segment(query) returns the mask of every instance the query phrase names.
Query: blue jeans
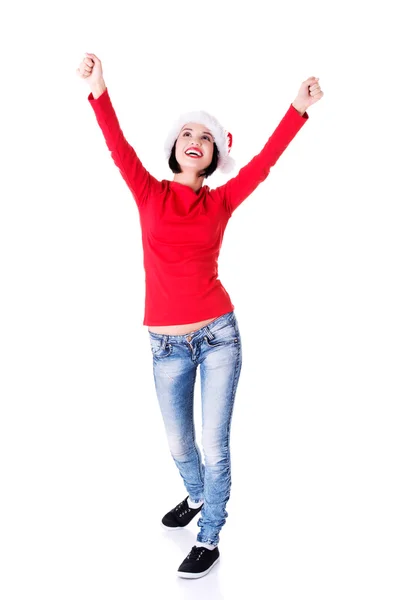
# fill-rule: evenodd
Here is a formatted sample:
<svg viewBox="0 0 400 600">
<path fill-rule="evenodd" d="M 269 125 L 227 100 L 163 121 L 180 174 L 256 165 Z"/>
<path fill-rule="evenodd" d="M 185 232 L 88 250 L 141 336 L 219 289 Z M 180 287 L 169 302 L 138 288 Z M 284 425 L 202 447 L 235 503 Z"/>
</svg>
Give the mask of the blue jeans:
<svg viewBox="0 0 400 600">
<path fill-rule="evenodd" d="M 227 518 L 226 504 L 229 499 L 231 486 L 230 429 L 235 396 L 242 363 L 241 337 L 234 311 L 221 316 L 202 328 L 189 334 L 177 335 L 157 334 L 148 330 L 153 358 L 153 370 L 157 396 L 165 426 L 169 448 L 191 500 L 195 502 L 204 501 L 198 523 L 200 529 L 196 541 L 217 545 L 219 541 L 219 533 Z M 193 414 L 194 388 L 198 364 L 200 368 L 202 411 L 202 443 L 205 461 L 203 465 L 199 448 L 196 442 Z"/>
</svg>

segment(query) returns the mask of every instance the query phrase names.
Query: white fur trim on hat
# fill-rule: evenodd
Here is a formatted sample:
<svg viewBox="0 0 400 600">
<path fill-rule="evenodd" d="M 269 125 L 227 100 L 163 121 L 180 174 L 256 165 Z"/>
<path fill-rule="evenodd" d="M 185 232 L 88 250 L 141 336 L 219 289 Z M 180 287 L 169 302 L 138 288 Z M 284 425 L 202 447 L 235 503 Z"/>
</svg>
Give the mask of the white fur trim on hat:
<svg viewBox="0 0 400 600">
<path fill-rule="evenodd" d="M 169 159 L 172 148 L 183 126 L 190 122 L 204 125 L 212 133 L 219 152 L 218 162 L 217 167 L 224 173 L 231 172 L 235 165 L 235 162 L 229 154 L 230 135 L 220 124 L 215 117 L 204 111 L 193 111 L 181 115 L 174 123 L 165 142 L 164 147 L 166 158 Z"/>
</svg>

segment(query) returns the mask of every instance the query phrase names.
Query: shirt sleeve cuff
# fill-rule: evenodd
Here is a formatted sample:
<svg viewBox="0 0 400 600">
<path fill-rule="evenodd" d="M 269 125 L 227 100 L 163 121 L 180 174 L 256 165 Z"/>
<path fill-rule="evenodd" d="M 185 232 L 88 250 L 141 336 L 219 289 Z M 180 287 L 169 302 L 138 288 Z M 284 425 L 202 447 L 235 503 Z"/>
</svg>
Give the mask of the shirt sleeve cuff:
<svg viewBox="0 0 400 600">
<path fill-rule="evenodd" d="M 305 111 L 302 116 L 291 103 L 289 109 L 289 110 L 295 114 L 299 119 L 308 119 L 309 117 L 308 113 Z"/>
<path fill-rule="evenodd" d="M 110 98 L 109 100 L 108 88 L 107 87 L 99 97 L 95 99 L 92 92 L 88 95 L 88 100 L 91 104 L 102 105 L 105 103 L 109 102 Z"/>
</svg>

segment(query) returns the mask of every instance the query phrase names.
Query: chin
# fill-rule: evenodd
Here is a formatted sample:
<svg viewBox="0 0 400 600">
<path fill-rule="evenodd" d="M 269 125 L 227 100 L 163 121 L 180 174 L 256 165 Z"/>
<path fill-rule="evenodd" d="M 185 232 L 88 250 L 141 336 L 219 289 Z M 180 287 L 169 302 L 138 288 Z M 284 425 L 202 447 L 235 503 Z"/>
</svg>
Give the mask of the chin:
<svg viewBox="0 0 400 600">
<path fill-rule="evenodd" d="M 201 172 L 205 170 L 206 169 L 208 165 L 201 165 L 195 164 L 197 165 L 181 163 L 180 165 L 181 169 L 190 170 L 197 172 Z"/>
</svg>

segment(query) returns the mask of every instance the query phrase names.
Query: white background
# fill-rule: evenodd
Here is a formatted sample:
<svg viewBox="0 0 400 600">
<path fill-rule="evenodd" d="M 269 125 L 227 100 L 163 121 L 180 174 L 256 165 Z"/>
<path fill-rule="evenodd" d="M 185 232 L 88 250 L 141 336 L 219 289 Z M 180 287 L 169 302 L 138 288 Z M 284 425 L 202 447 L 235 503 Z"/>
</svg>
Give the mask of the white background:
<svg viewBox="0 0 400 600">
<path fill-rule="evenodd" d="M 400 594 L 399 383 L 399 135 L 398 32 L 391 2 L 367 3 L 182 1 L 101 3 L 82 0 L 78 3 L 22 2 L 3 9 L 1 44 L 1 111 L 0 318 L 1 382 L 0 449 L 0 595 L 3 600 L 67 600 L 154 598 L 229 600 L 243 597 L 280 599 L 398 599 Z M 205 577 L 193 582 L 177 578 L 176 570 L 196 540 L 196 519 L 182 532 L 164 532 L 159 519 L 187 494 L 169 451 L 155 393 L 147 328 L 142 325 L 144 306 L 144 271 L 138 211 L 130 192 L 110 156 L 88 100 L 89 86 L 75 72 L 86 51 L 102 59 L 105 81 L 125 135 L 154 177 L 173 179 L 163 155 L 164 139 L 172 122 L 182 111 L 204 109 L 214 114 L 233 135 L 232 155 L 239 169 L 262 149 L 307 77 L 318 76 L 325 97 L 308 110 L 309 119 L 258 189 L 239 207 L 228 224 L 220 258 L 219 277 L 232 298 L 243 341 L 243 360 L 231 430 L 232 488 L 220 544 L 221 562 Z M 214 188 L 229 177 L 215 173 L 206 183 Z M 196 386 L 196 420 L 200 414 L 200 393 Z M 202 423 L 196 423 L 199 444 Z"/>
</svg>

